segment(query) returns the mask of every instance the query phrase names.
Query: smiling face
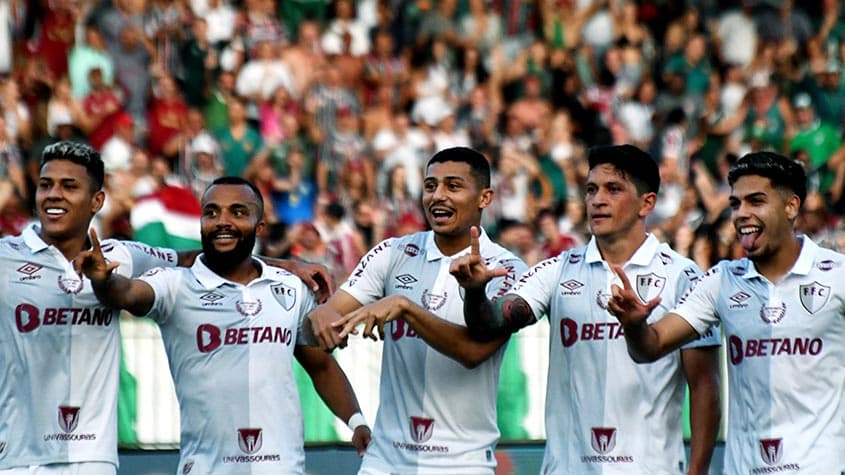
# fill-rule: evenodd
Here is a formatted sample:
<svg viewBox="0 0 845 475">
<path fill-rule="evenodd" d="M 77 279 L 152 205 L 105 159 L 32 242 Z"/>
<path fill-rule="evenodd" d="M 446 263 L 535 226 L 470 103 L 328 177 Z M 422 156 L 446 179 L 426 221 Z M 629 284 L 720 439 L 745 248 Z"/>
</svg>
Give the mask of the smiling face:
<svg viewBox="0 0 845 475">
<path fill-rule="evenodd" d="M 642 236 L 644 232 L 644 218 L 650 213 L 654 206 L 656 198 L 656 193 L 639 193 L 633 181 L 611 164 L 604 163 L 596 166 L 589 172 L 585 193 L 585 202 L 589 226 L 592 232 L 599 241 L 605 240 L 612 241 L 623 239 L 629 236 Z"/>
<path fill-rule="evenodd" d="M 800 200 L 797 195 L 772 187 L 771 179 L 756 175 L 747 175 L 738 178 L 732 187 L 730 201 L 733 223 L 743 249 L 748 257 L 755 262 L 765 261 L 773 257 L 792 234 L 793 223 L 799 212 Z"/>
<path fill-rule="evenodd" d="M 482 188 L 473 174 L 469 164 L 462 162 L 447 161 L 433 163 L 428 166 L 423 188 L 422 202 L 426 219 L 435 233 L 437 242 L 443 252 L 447 253 L 445 247 L 454 247 L 445 243 L 451 241 L 456 247 L 455 252 L 469 244 L 469 230 L 471 226 L 479 226 L 482 209 L 489 205 L 493 195 L 492 188 Z"/>
<path fill-rule="evenodd" d="M 218 184 L 210 187 L 203 196 L 202 204 L 201 231 L 202 248 L 208 261 L 224 267 L 234 267 L 250 256 L 254 248 L 257 234 L 263 229 L 264 223 L 261 209 L 258 199 L 248 185 Z"/>
<path fill-rule="evenodd" d="M 104 192 L 95 189 L 85 167 L 68 160 L 57 159 L 47 162 L 41 169 L 36 195 L 36 204 L 41 227 L 41 237 L 49 244 L 55 244 L 86 235 L 91 220 L 95 213 L 101 209 L 104 201 Z"/>
</svg>

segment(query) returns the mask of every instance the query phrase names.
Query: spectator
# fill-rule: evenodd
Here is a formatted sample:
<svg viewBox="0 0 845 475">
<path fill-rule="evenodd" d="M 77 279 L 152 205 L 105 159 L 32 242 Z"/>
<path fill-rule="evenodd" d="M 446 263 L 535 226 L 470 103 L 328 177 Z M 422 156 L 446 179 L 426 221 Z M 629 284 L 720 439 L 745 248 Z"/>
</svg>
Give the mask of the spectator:
<svg viewBox="0 0 845 475">
<path fill-rule="evenodd" d="M 185 85 L 183 89 L 186 102 L 190 107 L 204 107 L 208 101 L 213 75 L 218 66 L 218 54 L 209 40 L 208 33 L 208 22 L 203 18 L 196 18 L 193 22 L 191 27 L 192 35 L 180 49 L 180 60 L 183 68 L 180 72 Z"/>
<path fill-rule="evenodd" d="M 247 121 L 246 109 L 247 105 L 247 100 L 238 96 L 233 96 L 227 101 L 228 121 L 228 126 L 216 132 L 215 137 L 219 143 L 222 151 L 221 156 L 225 176 L 242 176 L 252 158 L 264 147 L 260 134 Z"/>
<path fill-rule="evenodd" d="M 106 173 L 124 172 L 128 170 L 131 164 L 132 157 L 136 139 L 134 124 L 131 114 L 124 112 L 117 115 L 114 120 L 114 134 L 102 145 L 101 154 Z"/>
<path fill-rule="evenodd" d="M 95 22 L 89 22 L 84 26 L 85 42 L 78 42 L 70 52 L 68 60 L 69 75 L 72 87 L 73 96 L 80 100 L 84 99 L 89 93 L 91 89 L 90 75 L 92 70 L 99 69 L 102 76 L 101 80 L 107 86 L 112 86 L 114 82 L 114 64 L 109 53 L 107 45 L 99 28 Z"/>
<path fill-rule="evenodd" d="M 124 111 L 122 104 L 114 90 L 105 83 L 102 70 L 95 67 L 89 73 L 90 92 L 83 101 L 83 107 L 86 119 L 81 124 L 88 137 L 88 141 L 95 149 L 100 150 L 105 142 L 114 134 L 115 118 Z"/>
<path fill-rule="evenodd" d="M 209 95 L 208 101 L 203 111 L 208 128 L 212 131 L 218 131 L 228 127 L 228 102 L 234 97 L 235 85 L 235 74 L 229 71 L 221 71 L 217 78 L 216 84 Z"/>
<path fill-rule="evenodd" d="M 828 193 L 834 180 L 835 170 L 828 167 L 828 162 L 831 156 L 842 146 L 841 131 L 832 125 L 822 121 L 817 118 L 810 95 L 802 92 L 797 94 L 793 99 L 792 103 L 795 113 L 795 120 L 796 130 L 789 143 L 790 154 L 802 150 L 806 151 L 809 158 L 809 170 L 819 170 L 821 180 L 819 189 L 822 194 Z"/>
<path fill-rule="evenodd" d="M 335 18 L 330 21 L 321 38 L 321 48 L 327 54 L 339 54 L 343 51 L 344 35 L 348 35 L 349 52 L 355 56 L 363 56 L 369 53 L 370 45 L 367 26 L 355 17 L 355 4 L 350 0 L 334 0 L 334 6 Z"/>
<path fill-rule="evenodd" d="M 147 107 L 149 106 L 148 97 L 152 78 L 155 71 L 151 66 L 156 63 L 155 49 L 151 42 L 144 36 L 142 30 L 138 27 L 130 26 L 120 31 L 118 42 L 109 43 L 111 56 L 114 63 L 117 81 L 126 94 L 125 107 L 142 130 L 146 130 Z"/>
<path fill-rule="evenodd" d="M 147 111 L 146 122 L 148 131 L 147 138 L 147 148 L 152 156 L 163 156 L 170 162 L 172 167 L 177 158 L 170 150 L 165 150 L 168 143 L 184 130 L 188 106 L 184 100 L 174 78 L 165 74 L 158 79 L 150 105 Z"/>
<path fill-rule="evenodd" d="M 249 99 L 251 104 L 256 106 L 272 97 L 273 93 L 280 87 L 284 87 L 290 94 L 293 89 L 293 80 L 290 69 L 280 57 L 278 49 L 275 44 L 265 40 L 257 43 L 255 47 L 255 55 L 243 65 L 238 74 L 235 89 L 238 95 Z M 257 118 L 257 113 L 253 115 Z"/>
</svg>

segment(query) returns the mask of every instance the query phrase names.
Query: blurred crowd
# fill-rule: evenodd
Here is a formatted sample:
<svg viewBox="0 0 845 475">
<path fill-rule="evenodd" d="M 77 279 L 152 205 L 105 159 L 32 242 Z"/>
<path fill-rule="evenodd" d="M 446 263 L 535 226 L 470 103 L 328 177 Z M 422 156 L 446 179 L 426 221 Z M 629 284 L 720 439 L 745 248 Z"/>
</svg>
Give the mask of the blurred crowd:
<svg viewBox="0 0 845 475">
<path fill-rule="evenodd" d="M 801 159 L 813 178 L 798 228 L 823 244 L 845 251 L 845 149 L 842 138 L 845 109 L 845 12 L 841 1 L 745 0 L 175 0 L 0 0 L 0 231 L 16 234 L 30 218 L 41 149 L 62 138 L 86 141 L 101 151 L 109 173 L 107 207 L 96 220 L 104 236 L 132 237 L 128 216 L 135 200 L 163 186 L 183 186 L 198 193 L 218 175 L 240 175 L 254 181 L 266 196 L 269 230 L 261 239 L 261 253 L 325 263 L 341 280 L 368 248 L 382 239 L 426 228 L 419 202 L 424 162 L 440 148 L 463 145 L 482 150 L 494 166 L 495 205 L 486 214 L 485 228 L 531 264 L 588 240 L 581 190 L 586 176 L 586 149 L 595 144 L 632 143 L 650 152 L 660 164 L 662 183 L 658 207 L 649 224 L 653 232 L 704 267 L 738 252 L 727 210 L 726 170 L 742 154 L 768 148 Z"/>
</svg>

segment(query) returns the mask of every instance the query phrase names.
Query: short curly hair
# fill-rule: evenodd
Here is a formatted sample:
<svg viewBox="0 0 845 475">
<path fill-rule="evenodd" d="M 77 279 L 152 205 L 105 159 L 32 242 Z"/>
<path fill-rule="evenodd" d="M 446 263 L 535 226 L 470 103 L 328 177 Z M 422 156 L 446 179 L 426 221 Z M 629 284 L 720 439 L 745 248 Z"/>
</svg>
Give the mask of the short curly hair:
<svg viewBox="0 0 845 475">
<path fill-rule="evenodd" d="M 93 192 L 99 190 L 103 187 L 105 174 L 104 167 L 104 163 L 99 152 L 89 145 L 80 142 L 66 141 L 60 141 L 49 145 L 43 150 L 40 165 L 40 169 L 49 162 L 55 160 L 67 160 L 85 167 L 88 174 L 91 180 Z"/>
</svg>

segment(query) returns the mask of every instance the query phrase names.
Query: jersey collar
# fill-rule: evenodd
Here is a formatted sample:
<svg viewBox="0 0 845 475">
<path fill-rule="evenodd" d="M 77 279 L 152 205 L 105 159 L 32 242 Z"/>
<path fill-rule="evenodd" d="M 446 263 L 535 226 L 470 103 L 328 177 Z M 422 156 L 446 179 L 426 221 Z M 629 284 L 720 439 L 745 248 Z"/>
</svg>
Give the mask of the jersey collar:
<svg viewBox="0 0 845 475">
<path fill-rule="evenodd" d="M 444 256 L 434 241 L 434 231 L 428 231 L 428 235 L 426 239 L 426 261 L 432 261 L 447 257 L 456 258 L 461 256 L 470 252 L 470 248 L 469 246 L 451 256 Z M 486 232 L 483 228 L 479 227 L 480 231 L 479 240 L 479 248 L 483 256 L 484 250 L 488 248 L 491 242 Z"/>
<path fill-rule="evenodd" d="M 224 278 L 214 272 L 205 265 L 201 258 L 202 254 L 196 257 L 191 269 L 198 282 L 206 289 L 213 289 L 225 285 L 229 285 L 236 286 L 241 285 Z M 257 262 L 261 269 L 260 275 L 249 284 L 269 278 L 267 266 L 259 259 L 253 258 L 253 261 Z"/>
<path fill-rule="evenodd" d="M 36 223 L 32 223 L 23 230 L 21 234 L 24 242 L 33 252 L 38 252 L 50 247 L 39 235 L 38 232 L 40 230 L 40 226 Z"/>
<path fill-rule="evenodd" d="M 652 234 L 648 233 L 645 240 L 625 264 L 626 265 L 648 266 L 651 262 L 658 251 L 660 243 L 656 237 Z M 592 236 L 587 245 L 585 256 L 586 263 L 593 263 L 602 262 L 603 259 L 597 245 L 595 236 Z"/>
<path fill-rule="evenodd" d="M 813 267 L 814 260 L 819 248 L 818 245 L 805 235 L 798 235 L 802 242 L 801 250 L 797 259 L 792 267 L 786 274 L 802 275 L 806 276 L 810 273 Z M 749 264 L 743 277 L 748 279 L 760 276 L 753 262 L 749 260 Z"/>
</svg>

